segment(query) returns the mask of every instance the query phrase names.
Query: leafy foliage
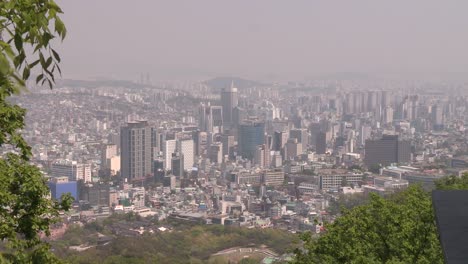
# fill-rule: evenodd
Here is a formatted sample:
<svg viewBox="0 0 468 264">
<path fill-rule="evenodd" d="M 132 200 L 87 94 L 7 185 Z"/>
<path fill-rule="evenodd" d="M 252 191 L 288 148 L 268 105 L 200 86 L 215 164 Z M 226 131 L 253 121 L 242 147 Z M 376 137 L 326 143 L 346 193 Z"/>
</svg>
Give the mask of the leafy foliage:
<svg viewBox="0 0 468 264">
<path fill-rule="evenodd" d="M 326 226 L 327 232 L 315 242 L 308 234 L 303 235 L 304 245 L 304 250 L 296 250 L 297 255 L 295 263 L 443 263 L 442 251 L 438 240 L 430 196 L 420 186 L 413 186 L 387 199 L 372 194 L 369 203 L 344 212 L 334 223 Z"/>
<path fill-rule="evenodd" d="M 464 173 L 461 177 L 453 176 L 455 175 L 445 177 L 438 179 L 435 183 L 436 188 L 440 190 L 455 190 L 468 189 L 468 173 Z"/>
<path fill-rule="evenodd" d="M 78 253 L 61 248 L 56 248 L 57 253 L 71 263 L 189 263 L 206 263 L 209 259 L 211 255 L 221 250 L 233 247 L 250 245 L 258 247 L 264 244 L 280 254 L 293 249 L 298 246 L 299 240 L 295 235 L 280 230 L 268 229 L 263 230 L 229 227 L 219 225 L 207 226 L 198 226 L 186 227 L 181 226 L 170 232 L 160 233 L 144 235 L 139 237 L 118 237 L 108 245 L 104 246 L 100 246 Z M 82 230 L 82 240 L 86 240 L 89 235 L 88 231 Z M 75 237 L 80 234 L 75 227 L 72 231 Z M 65 246 L 70 244 L 65 241 L 57 241 L 60 242 L 65 242 Z M 66 233 L 64 239 L 69 237 Z"/>
<path fill-rule="evenodd" d="M 336 199 L 332 199 L 329 206 L 327 210 L 331 215 L 336 215 L 340 213 L 342 209 L 346 209 L 348 210 L 353 208 L 357 206 L 363 205 L 369 202 L 369 196 L 365 194 L 361 193 L 356 193 L 354 194 L 340 194 Z"/>
<path fill-rule="evenodd" d="M 64 38 L 66 34 L 65 26 L 58 16 L 62 11 L 53 0 L 23 0 L 19 1 L 3 0 L 0 4 L 0 147 L 13 146 L 20 154 L 10 153 L 0 159 L 0 240 L 5 241 L 10 249 L 3 254 L 3 260 L 18 263 L 53 263 L 58 261 L 49 251 L 49 245 L 42 242 L 39 234 L 49 234 L 49 226 L 58 219 L 58 211 L 70 208 L 71 196 L 65 196 L 60 204 L 46 198 L 49 190 L 41 173 L 37 168 L 28 163 L 31 153 L 31 149 L 19 132 L 25 127 L 24 119 L 26 110 L 16 105 L 11 104 L 8 100 L 10 96 L 18 94 L 25 89 L 25 83 L 30 78 L 32 70 L 36 68 L 40 73 L 36 78 L 37 83 L 48 84 L 51 89 L 55 79 L 55 71 L 60 72 L 59 64 L 61 56 L 50 46 L 50 41 L 56 37 Z"/>
</svg>

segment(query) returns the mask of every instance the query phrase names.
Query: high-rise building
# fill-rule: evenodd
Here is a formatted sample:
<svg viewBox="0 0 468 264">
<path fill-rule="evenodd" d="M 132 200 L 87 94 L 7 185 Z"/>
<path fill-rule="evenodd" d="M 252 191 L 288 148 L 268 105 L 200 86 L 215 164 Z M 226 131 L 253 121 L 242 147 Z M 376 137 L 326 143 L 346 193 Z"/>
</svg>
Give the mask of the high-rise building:
<svg viewBox="0 0 468 264">
<path fill-rule="evenodd" d="M 307 150 L 308 145 L 308 141 L 309 137 L 308 132 L 306 129 L 291 129 L 288 137 L 297 139 L 298 143 L 302 144 L 302 150 L 305 151 Z M 302 154 L 301 152 L 300 154 Z"/>
<path fill-rule="evenodd" d="M 280 151 L 283 149 L 287 142 L 288 138 L 288 133 L 285 131 L 275 131 L 273 135 L 273 145 L 272 149 L 276 151 Z"/>
<path fill-rule="evenodd" d="M 302 144 L 298 142 L 298 140 L 294 138 L 293 139 L 289 139 L 285 146 L 284 153 L 285 159 L 288 160 L 293 159 L 303 153 Z"/>
<path fill-rule="evenodd" d="M 282 157 L 279 151 L 271 151 L 274 152 L 270 154 L 271 165 L 276 168 L 281 167 L 282 165 Z"/>
<path fill-rule="evenodd" d="M 156 182 L 163 182 L 164 177 L 165 175 L 164 164 L 164 160 L 162 159 L 158 159 L 154 161 L 154 175 Z"/>
<path fill-rule="evenodd" d="M 117 155 L 117 145 L 113 144 L 108 144 L 103 146 L 101 154 L 101 160 L 100 169 L 103 170 L 107 171 L 111 174 L 109 175 L 115 175 L 119 170 L 120 172 L 120 156 Z"/>
<path fill-rule="evenodd" d="M 215 142 L 210 145 L 208 153 L 208 157 L 212 163 L 221 163 L 223 162 L 222 155 L 222 143 L 219 142 Z"/>
<path fill-rule="evenodd" d="M 172 170 L 172 174 L 176 176 L 183 177 L 184 175 L 185 168 L 184 165 L 184 156 L 182 153 L 178 152 L 172 154 L 171 163 Z"/>
<path fill-rule="evenodd" d="M 246 119 L 247 113 L 245 109 L 238 106 L 233 109 L 233 125 L 236 126 L 242 123 L 243 120 Z"/>
<path fill-rule="evenodd" d="M 239 155 L 246 159 L 253 160 L 258 145 L 261 145 L 265 143 L 265 123 L 263 122 L 250 121 L 242 123 L 239 127 L 238 134 L 238 147 Z"/>
<path fill-rule="evenodd" d="M 104 145 L 102 150 L 101 157 L 101 169 L 108 169 L 109 167 L 109 159 L 117 155 L 117 145 L 113 144 L 106 144 L 108 145 Z"/>
<path fill-rule="evenodd" d="M 190 172 L 195 162 L 195 158 L 194 154 L 195 152 L 194 145 L 194 141 L 191 139 L 182 139 L 177 142 L 177 148 L 178 152 L 180 152 L 183 157 L 183 163 L 184 170 L 189 170 Z"/>
<path fill-rule="evenodd" d="M 384 165 L 388 165 L 394 163 L 409 163 L 411 159 L 411 146 L 409 141 L 400 141 L 397 135 L 383 135 L 382 139 L 376 140 L 366 140 L 365 147 L 365 154 L 364 163 L 368 166 L 377 165 L 381 164 Z"/>
<path fill-rule="evenodd" d="M 392 107 L 389 106 L 385 108 L 383 122 L 385 124 L 389 124 L 393 122 L 394 112 Z"/>
<path fill-rule="evenodd" d="M 238 93 L 237 88 L 235 88 L 233 83 L 232 83 L 230 88 L 224 88 L 221 92 L 221 99 L 222 109 L 223 119 L 224 123 L 228 126 L 232 126 L 234 122 L 233 121 L 233 110 L 238 104 Z"/>
<path fill-rule="evenodd" d="M 365 141 L 371 137 L 371 134 L 372 130 L 371 126 L 367 125 L 363 125 L 361 128 L 361 129 L 359 137 L 359 142 L 358 140 L 359 145 L 363 146 L 365 143 Z"/>
<path fill-rule="evenodd" d="M 326 133 L 322 132 L 320 132 L 316 134 L 315 141 L 315 145 L 316 153 L 319 154 L 324 154 L 326 153 L 327 143 L 326 137 Z"/>
<path fill-rule="evenodd" d="M 194 140 L 195 151 L 195 155 L 199 155 L 202 156 L 206 155 L 206 152 L 208 148 L 208 134 L 207 132 L 195 131 L 193 136 Z"/>
<path fill-rule="evenodd" d="M 163 145 L 163 149 L 165 166 L 165 170 L 168 171 L 172 170 L 172 165 L 171 163 L 172 155 L 176 150 L 177 145 L 175 144 L 177 143 L 175 139 L 171 139 L 173 140 L 166 140 Z"/>
<path fill-rule="evenodd" d="M 268 168 L 270 165 L 270 155 L 268 147 L 264 144 L 257 146 L 257 147 L 254 158 L 254 164 L 258 165 L 260 167 Z"/>
<path fill-rule="evenodd" d="M 221 140 L 223 148 L 223 156 L 226 156 L 231 157 L 232 153 L 232 149 L 234 146 L 234 136 L 226 134 L 224 134 L 221 136 Z"/>
<path fill-rule="evenodd" d="M 443 108 L 439 105 L 436 105 L 432 106 L 432 115 L 433 129 L 436 130 L 442 130 L 444 127 L 443 112 Z"/>
<path fill-rule="evenodd" d="M 121 176 L 128 179 L 130 181 L 137 181 L 153 176 L 153 157 L 152 134 L 152 130 L 146 121 L 134 121 L 126 124 L 128 125 L 121 128 Z"/>
<path fill-rule="evenodd" d="M 208 132 L 221 133 L 223 129 L 223 108 L 220 106 L 211 106 L 209 102 L 208 104 L 201 103 L 199 107 L 199 127 L 201 131 Z"/>
</svg>

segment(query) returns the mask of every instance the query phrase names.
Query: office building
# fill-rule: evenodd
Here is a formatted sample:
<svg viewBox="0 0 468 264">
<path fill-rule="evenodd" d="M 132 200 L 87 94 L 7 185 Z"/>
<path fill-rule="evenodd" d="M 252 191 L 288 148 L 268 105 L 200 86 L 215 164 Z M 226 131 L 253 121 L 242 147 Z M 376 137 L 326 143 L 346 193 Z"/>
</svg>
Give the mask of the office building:
<svg viewBox="0 0 468 264">
<path fill-rule="evenodd" d="M 113 144 L 106 144 L 108 145 L 104 145 L 102 150 L 101 157 L 101 169 L 108 169 L 110 168 L 110 164 L 109 163 L 111 158 L 115 156 L 117 156 L 117 145 Z"/>
<path fill-rule="evenodd" d="M 103 146 L 101 154 L 101 162 L 100 167 L 101 171 L 108 171 L 108 172 L 111 176 L 115 176 L 120 170 L 120 157 L 118 154 L 117 149 L 117 145 L 113 144 L 108 144 Z"/>
<path fill-rule="evenodd" d="M 273 145 L 272 149 L 276 151 L 282 151 L 282 150 L 286 144 L 289 136 L 287 132 L 285 131 L 275 131 L 273 135 Z"/>
<path fill-rule="evenodd" d="M 384 113 L 383 124 L 391 124 L 393 122 L 394 112 L 392 107 L 386 107 Z"/>
<path fill-rule="evenodd" d="M 67 177 L 71 181 L 75 181 L 82 180 L 85 182 L 92 182 L 91 168 L 90 164 L 82 164 L 75 161 L 64 160 L 60 160 L 55 162 L 51 166 L 51 173 L 53 177 Z"/>
<path fill-rule="evenodd" d="M 239 127 L 238 134 L 238 147 L 239 155 L 246 159 L 253 160 L 258 145 L 263 145 L 265 142 L 265 123 L 261 122 L 250 121 L 242 123 Z"/>
<path fill-rule="evenodd" d="M 164 164 L 164 160 L 162 159 L 158 159 L 154 160 L 154 173 L 155 181 L 158 182 L 162 183 L 165 175 Z"/>
<path fill-rule="evenodd" d="M 73 198 L 77 201 L 79 200 L 77 185 L 77 181 L 69 181 L 68 177 L 57 177 L 51 179 L 48 184 L 49 187 L 51 192 L 51 196 L 53 199 L 60 200 L 62 195 L 65 194 L 70 193 Z"/>
<path fill-rule="evenodd" d="M 226 134 L 224 134 L 221 136 L 221 140 L 223 148 L 223 156 L 228 156 L 229 159 L 232 155 L 232 150 L 234 146 L 234 136 Z"/>
<path fill-rule="evenodd" d="M 233 113 L 234 108 L 238 106 L 238 93 L 237 88 L 235 88 L 233 83 L 232 83 L 230 88 L 226 88 L 222 89 L 221 94 L 221 99 L 222 111 L 223 119 L 224 123 L 228 126 L 232 126 L 234 124 Z"/>
<path fill-rule="evenodd" d="M 411 160 L 411 146 L 409 141 L 400 141 L 397 135 L 384 135 L 382 139 L 376 140 L 367 140 L 365 144 L 365 157 L 364 162 L 367 166 L 378 165 L 380 164 L 385 165 L 389 165 L 393 163 L 409 163 Z"/>
<path fill-rule="evenodd" d="M 433 129 L 436 130 L 443 130 L 444 126 L 443 111 L 443 110 L 442 106 L 438 105 L 434 105 L 433 107 L 432 105 L 432 117 Z"/>
<path fill-rule="evenodd" d="M 171 162 L 172 174 L 176 176 L 183 177 L 184 175 L 185 168 L 184 165 L 184 156 L 182 153 L 178 152 L 172 154 Z"/>
<path fill-rule="evenodd" d="M 297 139 L 293 138 L 294 139 L 289 139 L 285 146 L 284 151 L 286 161 L 287 160 L 295 159 L 298 156 L 302 154 L 303 154 L 302 144 L 300 143 L 299 143 Z"/>
<path fill-rule="evenodd" d="M 146 121 L 134 121 L 127 123 L 127 125 L 121 128 L 121 176 L 128 179 L 130 181 L 138 181 L 152 176 L 153 172 L 152 168 L 153 164 L 152 130 Z"/>
<path fill-rule="evenodd" d="M 222 163 L 223 161 L 223 157 L 222 152 L 223 154 L 222 147 L 222 143 L 218 142 L 216 142 L 211 144 L 208 153 L 208 157 L 211 162 L 216 163 Z"/>
<path fill-rule="evenodd" d="M 268 148 L 264 143 L 263 145 L 261 145 L 257 146 L 254 158 L 254 164 L 259 166 L 263 168 L 264 167 L 268 168 L 270 165 L 270 154 Z"/>
<path fill-rule="evenodd" d="M 280 186 L 284 184 L 285 175 L 283 170 L 279 169 L 274 169 L 276 170 L 268 170 L 264 171 L 262 175 L 263 177 L 263 182 L 265 185 L 266 186 L 276 186 L 274 187 Z"/>
<path fill-rule="evenodd" d="M 306 129 L 292 129 L 289 134 L 289 138 L 293 139 L 293 138 L 297 139 L 298 143 L 302 144 L 302 150 L 305 151 L 306 151 L 308 147 L 308 143 L 309 135 Z"/>
<path fill-rule="evenodd" d="M 316 153 L 319 154 L 325 154 L 327 149 L 327 146 L 326 133 L 322 132 L 320 132 L 316 134 L 315 141 L 315 145 Z"/>
<path fill-rule="evenodd" d="M 345 170 L 331 170 L 326 169 L 326 170 L 318 170 L 319 180 L 319 188 L 323 190 L 333 189 L 337 190 L 341 187 L 348 186 L 358 186 L 362 182 L 363 174 L 359 173 L 350 172 Z"/>
<path fill-rule="evenodd" d="M 172 155 L 176 150 L 177 144 L 176 140 L 172 139 L 170 140 L 166 140 L 163 145 L 163 149 L 165 164 L 165 170 L 168 171 L 172 170 L 172 165 L 171 163 Z"/>
<path fill-rule="evenodd" d="M 194 166 L 195 160 L 195 154 L 194 141 L 191 139 L 182 139 L 177 142 L 177 150 L 183 157 L 183 163 L 184 170 L 191 171 L 193 166 Z"/>
</svg>

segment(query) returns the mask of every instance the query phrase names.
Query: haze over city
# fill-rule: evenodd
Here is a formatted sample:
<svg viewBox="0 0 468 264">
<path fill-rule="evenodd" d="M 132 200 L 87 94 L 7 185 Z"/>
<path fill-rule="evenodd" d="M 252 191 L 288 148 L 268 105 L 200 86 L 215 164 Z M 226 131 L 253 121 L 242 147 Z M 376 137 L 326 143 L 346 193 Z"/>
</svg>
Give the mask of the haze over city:
<svg viewBox="0 0 468 264">
<path fill-rule="evenodd" d="M 402 263 L 464 264 L 468 258 L 468 82 L 468 1 L 414 1 L 214 0 L 56 0 L 0 0 L 0 263 L 91 263 L 249 264 Z"/>
<path fill-rule="evenodd" d="M 65 13 L 63 18 L 68 28 L 68 37 L 60 47 L 63 58 L 64 77 L 101 77 L 121 79 L 137 79 L 140 73 L 149 73 L 154 80 L 177 79 L 200 79 L 218 76 L 233 75 L 262 80 L 308 79 L 325 74 L 351 72 L 376 74 L 385 73 L 411 78 L 435 77 L 443 73 L 450 73 L 449 77 L 460 77 L 460 73 L 468 73 L 468 15 L 468 1 L 372 1 L 368 0 L 346 1 L 312 1 L 308 0 L 290 1 L 243 0 L 239 1 L 154 1 L 94 0 L 58 1 Z"/>
</svg>

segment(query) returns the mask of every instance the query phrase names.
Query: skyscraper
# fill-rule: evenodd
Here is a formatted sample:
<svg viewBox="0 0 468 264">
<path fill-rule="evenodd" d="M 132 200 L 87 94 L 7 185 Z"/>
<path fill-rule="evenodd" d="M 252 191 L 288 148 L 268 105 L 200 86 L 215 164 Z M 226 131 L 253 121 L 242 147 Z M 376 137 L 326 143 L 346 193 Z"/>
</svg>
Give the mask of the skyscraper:
<svg viewBox="0 0 468 264">
<path fill-rule="evenodd" d="M 172 162 L 171 164 L 172 155 L 176 150 L 176 140 L 172 139 L 173 140 L 165 140 L 164 144 L 163 145 L 164 160 L 165 164 L 165 171 L 172 170 Z"/>
<path fill-rule="evenodd" d="M 327 143 L 326 140 L 326 133 L 322 132 L 318 132 L 320 133 L 317 133 L 315 140 L 316 153 L 319 154 L 325 154 L 326 152 Z"/>
<path fill-rule="evenodd" d="M 194 142 L 192 139 L 182 139 L 177 142 L 177 148 L 178 152 L 180 152 L 183 157 L 183 166 L 184 170 L 191 170 L 194 164 L 195 160 L 194 153 L 195 153 Z"/>
<path fill-rule="evenodd" d="M 152 130 L 146 121 L 135 121 L 127 123 L 127 126 L 121 127 L 121 173 L 122 177 L 126 178 L 130 181 L 137 181 L 152 176 L 153 172 L 152 168 L 153 166 Z"/>
<path fill-rule="evenodd" d="M 238 147 L 239 155 L 244 158 L 252 160 L 253 159 L 258 145 L 263 145 L 265 141 L 265 123 L 263 122 L 250 121 L 242 123 L 239 127 L 238 133 Z"/>
<path fill-rule="evenodd" d="M 234 145 L 234 136 L 226 134 L 224 134 L 221 136 L 221 140 L 223 148 L 223 156 L 226 156 L 226 154 L 229 158 L 231 155 L 232 149 Z"/>
<path fill-rule="evenodd" d="M 287 142 L 288 138 L 288 133 L 285 131 L 275 131 L 273 137 L 273 150 L 277 151 L 281 151 L 284 147 Z"/>
<path fill-rule="evenodd" d="M 436 130 L 441 130 L 444 128 L 443 115 L 443 108 L 439 105 L 436 105 L 432 106 L 432 115 L 433 129 Z"/>
<path fill-rule="evenodd" d="M 211 106 L 209 102 L 208 104 L 201 103 L 199 107 L 199 127 L 201 131 L 208 132 L 221 133 L 223 128 L 223 108 L 220 106 Z"/>
<path fill-rule="evenodd" d="M 178 152 L 172 154 L 171 163 L 172 170 L 172 174 L 176 176 L 182 177 L 184 176 L 184 172 L 186 168 L 184 166 L 184 156 L 182 153 Z"/>
<path fill-rule="evenodd" d="M 221 96 L 222 112 L 224 124 L 228 127 L 233 125 L 234 124 L 233 119 L 233 111 L 236 106 L 237 108 L 238 102 L 238 93 L 237 88 L 235 88 L 233 83 L 232 83 L 230 88 L 224 88 L 221 92 Z"/>
</svg>

